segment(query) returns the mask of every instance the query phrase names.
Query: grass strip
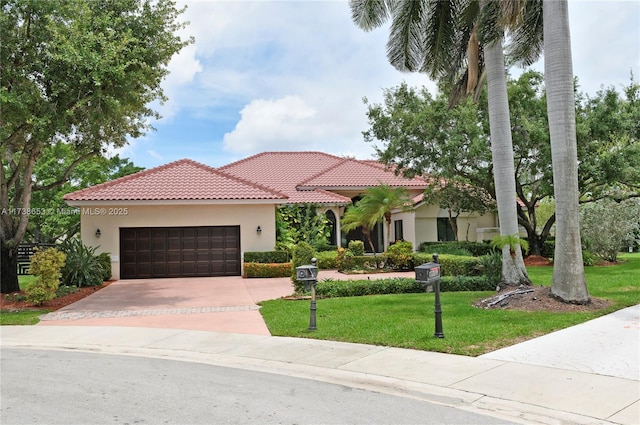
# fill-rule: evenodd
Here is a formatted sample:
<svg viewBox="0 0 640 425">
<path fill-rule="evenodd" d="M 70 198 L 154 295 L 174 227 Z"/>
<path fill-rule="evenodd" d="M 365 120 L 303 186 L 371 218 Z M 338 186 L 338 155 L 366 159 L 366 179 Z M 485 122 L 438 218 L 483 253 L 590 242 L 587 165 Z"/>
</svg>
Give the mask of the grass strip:
<svg viewBox="0 0 640 425">
<path fill-rule="evenodd" d="M 273 300 L 261 303 L 261 313 L 272 335 L 310 338 L 408 348 L 474 356 L 584 322 L 619 309 L 640 303 L 640 254 L 625 254 L 620 257 L 622 264 L 608 267 L 591 266 L 584 269 L 591 297 L 611 299 L 612 305 L 606 309 L 588 312 L 528 312 L 512 310 L 486 310 L 473 307 L 473 301 L 493 295 L 494 291 L 478 292 L 455 292 L 441 294 L 444 339 L 434 338 L 434 293 L 381 295 L 341 298 L 322 299 L 317 302 L 317 331 L 309 331 L 309 301 Z M 553 267 L 529 267 L 529 275 L 535 285 L 551 285 Z"/>
</svg>

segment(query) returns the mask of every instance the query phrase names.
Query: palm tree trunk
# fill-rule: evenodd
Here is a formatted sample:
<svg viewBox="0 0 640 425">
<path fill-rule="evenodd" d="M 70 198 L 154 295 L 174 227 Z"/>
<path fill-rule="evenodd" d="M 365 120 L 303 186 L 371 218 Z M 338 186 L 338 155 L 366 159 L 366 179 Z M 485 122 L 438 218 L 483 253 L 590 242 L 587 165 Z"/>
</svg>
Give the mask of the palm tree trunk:
<svg viewBox="0 0 640 425">
<path fill-rule="evenodd" d="M 554 194 L 556 202 L 556 236 L 553 277 L 551 291 L 554 295 L 568 302 L 579 303 L 586 303 L 590 301 L 585 279 L 580 237 L 579 216 L 578 167 L 573 76 L 567 0 L 544 0 L 543 5 L 545 67 L 545 79 L 553 171 Z"/>
<path fill-rule="evenodd" d="M 501 236 L 515 235 L 519 233 L 516 205 L 516 191 L 514 162 L 508 101 L 506 86 L 506 77 L 502 44 L 501 40 L 487 45 L 484 49 L 488 88 L 488 106 L 490 126 L 491 147 L 494 173 L 494 180 Z M 531 281 L 528 277 L 520 249 L 516 249 L 515 255 L 511 256 L 509 246 L 504 246 L 503 251 L 503 260 L 501 284 L 512 285 L 530 285 Z"/>
</svg>

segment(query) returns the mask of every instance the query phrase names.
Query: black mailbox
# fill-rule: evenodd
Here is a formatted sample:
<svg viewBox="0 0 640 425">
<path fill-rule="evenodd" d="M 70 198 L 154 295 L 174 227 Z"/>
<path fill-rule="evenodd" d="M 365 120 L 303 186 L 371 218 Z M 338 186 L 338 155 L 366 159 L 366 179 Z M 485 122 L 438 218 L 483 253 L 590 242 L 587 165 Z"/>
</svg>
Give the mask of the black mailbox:
<svg viewBox="0 0 640 425">
<path fill-rule="evenodd" d="M 311 291 L 310 318 L 309 329 L 314 331 L 317 329 L 316 324 L 316 288 L 318 272 L 317 263 L 317 258 L 311 258 L 312 265 L 303 265 L 296 268 L 296 280 L 304 282 L 306 291 Z"/>
<path fill-rule="evenodd" d="M 317 283 L 317 279 L 318 271 L 316 265 L 303 265 L 296 268 L 296 280 L 304 282 L 305 286 L 305 290 L 307 291 L 311 290 L 311 285 Z"/>
<path fill-rule="evenodd" d="M 415 267 L 416 278 L 415 278 L 417 282 L 422 284 L 427 292 L 432 292 L 436 283 L 440 281 L 440 264 L 432 262 L 429 262 Z"/>
<path fill-rule="evenodd" d="M 435 324 L 435 329 L 434 336 L 440 338 L 444 338 L 444 335 L 442 325 L 442 313 L 440 299 L 441 266 L 438 261 L 438 255 L 433 253 L 433 262 L 426 263 L 415 267 L 416 279 L 415 277 L 416 282 L 422 284 L 426 292 L 434 292 L 435 298 L 434 302 Z"/>
</svg>

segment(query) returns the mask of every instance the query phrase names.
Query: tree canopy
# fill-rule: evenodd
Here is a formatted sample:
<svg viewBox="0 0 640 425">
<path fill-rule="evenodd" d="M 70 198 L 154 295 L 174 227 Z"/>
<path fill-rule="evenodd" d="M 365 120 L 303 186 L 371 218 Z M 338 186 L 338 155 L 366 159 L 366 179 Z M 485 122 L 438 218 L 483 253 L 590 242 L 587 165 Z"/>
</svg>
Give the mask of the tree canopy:
<svg viewBox="0 0 640 425">
<path fill-rule="evenodd" d="M 74 236 L 80 229 L 80 211 L 76 208 L 70 207 L 62 200 L 65 194 L 134 173 L 145 169 L 134 165 L 128 158 L 122 158 L 118 155 L 107 157 L 99 155 L 90 158 L 78 164 L 71 172 L 67 181 L 61 185 L 45 190 L 38 190 L 58 180 L 63 173 L 68 168 L 73 157 L 72 147 L 65 143 L 60 142 L 45 148 L 34 169 L 34 180 L 35 184 L 32 199 L 31 208 L 36 214 L 31 214 L 26 238 L 38 243 L 54 243 L 62 239 L 68 239 Z"/>
<path fill-rule="evenodd" d="M 468 99 L 448 110 L 448 97 L 440 92 L 434 95 L 424 88 L 418 89 L 403 85 L 384 90 L 384 101 L 380 104 L 371 104 L 367 100 L 369 127 L 363 134 L 366 141 L 374 143 L 377 157 L 386 164 L 393 164 L 406 175 L 426 174 L 475 186 L 495 197 L 486 102 L 475 103 Z M 577 98 L 577 129 L 579 165 L 579 182 L 582 202 L 589 202 L 602 197 L 627 198 L 640 196 L 638 189 L 640 182 L 640 104 L 638 97 L 640 86 L 632 80 L 621 93 L 613 87 L 604 88 L 592 97 L 580 94 Z M 518 212 L 519 223 L 527 230 L 531 253 L 539 254 L 543 243 L 549 235 L 555 218 L 552 214 L 544 223 L 537 222 L 536 207 L 542 200 L 553 198 L 553 181 L 545 94 L 542 73 L 527 71 L 517 78 L 508 80 L 508 87 L 516 178 L 516 190 L 520 205 Z"/>
<path fill-rule="evenodd" d="M 160 84 L 168 72 L 167 66 L 172 56 L 192 40 L 181 40 L 177 32 L 187 24 L 179 21 L 180 11 L 172 0 L 3 0 L 0 18 L 0 108 L 2 112 L 0 119 L 0 209 L 11 212 L 17 209 L 30 210 L 33 189 L 50 189 L 63 184 L 77 165 L 88 158 L 104 153 L 107 146 L 121 146 L 150 129 L 150 119 L 159 117 L 149 106 L 153 101 L 164 101 L 165 97 Z M 0 216 L 0 230 L 2 265 L 2 292 L 11 292 L 18 289 L 15 268 L 17 247 L 27 231 L 28 215 L 7 213 Z M 37 163 L 46 147 L 57 143 L 69 144 L 73 153 L 69 165 L 56 180 L 43 187 L 36 187 L 32 178 Z"/>
</svg>

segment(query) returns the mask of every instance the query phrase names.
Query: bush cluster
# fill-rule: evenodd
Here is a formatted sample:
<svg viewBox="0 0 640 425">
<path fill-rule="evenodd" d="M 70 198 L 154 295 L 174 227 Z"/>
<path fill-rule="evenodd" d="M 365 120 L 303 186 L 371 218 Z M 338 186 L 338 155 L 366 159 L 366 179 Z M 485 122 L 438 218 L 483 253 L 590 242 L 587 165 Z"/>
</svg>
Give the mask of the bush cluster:
<svg viewBox="0 0 640 425">
<path fill-rule="evenodd" d="M 355 256 L 364 256 L 365 252 L 364 246 L 364 242 L 359 240 L 353 240 L 348 242 L 348 250 Z"/>
<path fill-rule="evenodd" d="M 412 270 L 414 267 L 414 261 L 413 246 L 411 242 L 405 241 L 400 241 L 388 247 L 388 248 L 384 255 L 385 263 L 385 267 L 395 270 Z"/>
<path fill-rule="evenodd" d="M 30 273 L 37 277 L 25 288 L 25 294 L 27 301 L 37 305 L 40 305 L 46 301 L 52 300 L 56 295 L 56 291 L 59 287 L 61 275 L 61 270 L 65 263 L 66 255 L 54 248 L 50 248 L 43 251 L 36 251 L 30 261 Z"/>
<path fill-rule="evenodd" d="M 488 254 L 494 249 L 487 243 L 481 242 L 459 241 L 451 241 L 449 242 L 422 242 L 419 246 L 418 251 L 431 254 L 433 253 L 444 254 L 465 255 L 469 255 L 477 257 Z"/>
<path fill-rule="evenodd" d="M 288 252 L 284 251 L 267 251 L 263 252 L 244 252 L 244 262 L 249 263 L 287 263 L 291 260 Z"/>
<path fill-rule="evenodd" d="M 318 261 L 317 265 L 319 269 L 329 270 L 330 269 L 338 269 L 337 260 L 337 256 L 338 252 L 336 247 L 333 251 L 322 251 L 317 253 L 316 257 Z"/>
<path fill-rule="evenodd" d="M 111 264 L 109 259 L 108 268 L 108 272 L 106 269 L 106 259 L 101 259 L 95 253 L 97 247 L 89 247 L 83 244 L 81 240 L 77 239 L 72 239 L 64 243 L 62 247 L 66 254 L 67 258 L 62 272 L 64 277 L 63 282 L 64 285 L 81 287 L 86 286 L 99 286 L 105 281 L 104 277 L 108 274 L 110 279 Z"/>
<path fill-rule="evenodd" d="M 282 263 L 269 263 L 247 262 L 243 263 L 245 277 L 250 278 L 266 278 L 289 277 L 292 275 L 292 262 Z"/>
<path fill-rule="evenodd" d="M 327 297 L 344 297 L 389 294 L 414 293 L 420 293 L 425 292 L 425 288 L 421 284 L 410 278 L 392 278 L 390 279 L 366 280 L 347 280 L 347 281 L 328 279 L 318 283 L 316 289 L 316 294 Z M 484 276 L 448 276 L 441 279 L 440 288 L 441 292 L 470 291 L 484 291 L 495 290 L 495 286 L 490 283 Z"/>
<path fill-rule="evenodd" d="M 347 280 L 347 281 L 328 279 L 318 283 L 316 289 L 316 294 L 327 297 L 345 297 L 371 295 L 407 293 L 415 293 L 424 292 L 423 287 L 413 279 L 403 278 L 394 278 L 392 279 L 366 280 Z"/>
<path fill-rule="evenodd" d="M 336 268 L 340 271 L 363 270 L 377 270 L 382 268 L 384 264 L 384 256 L 374 256 L 356 255 L 349 249 L 342 248 L 338 248 L 335 262 Z"/>
</svg>

